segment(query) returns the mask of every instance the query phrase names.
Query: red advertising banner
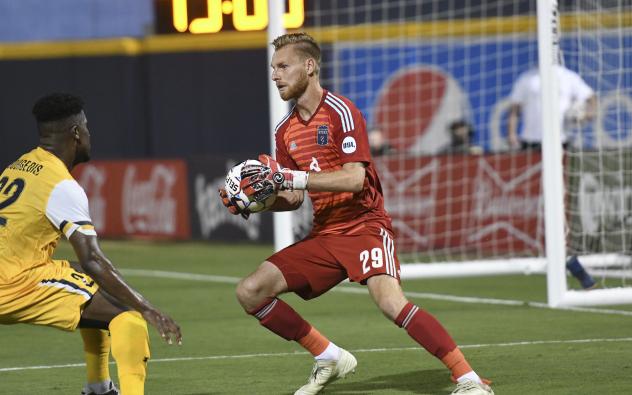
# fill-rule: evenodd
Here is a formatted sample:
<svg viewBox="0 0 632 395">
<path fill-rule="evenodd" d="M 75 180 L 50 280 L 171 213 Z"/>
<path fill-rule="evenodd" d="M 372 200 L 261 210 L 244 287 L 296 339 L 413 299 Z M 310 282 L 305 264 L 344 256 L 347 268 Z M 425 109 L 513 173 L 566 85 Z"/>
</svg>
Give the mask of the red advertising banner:
<svg viewBox="0 0 632 395">
<path fill-rule="evenodd" d="M 118 161 L 94 161 L 78 166 L 73 172 L 73 176 L 86 191 L 90 204 L 90 213 L 98 234 L 107 237 L 124 237 L 128 236 L 158 238 L 188 239 L 190 237 L 188 192 L 186 163 L 181 160 L 122 160 Z"/>
<path fill-rule="evenodd" d="M 539 153 L 531 152 L 479 156 L 465 155 L 444 155 L 428 157 L 383 157 L 375 159 L 384 191 L 387 210 L 392 217 L 400 252 L 440 251 L 445 254 L 469 252 L 482 256 L 490 256 L 510 252 L 515 255 L 522 253 L 531 255 L 540 253 L 543 248 L 544 235 L 540 194 L 541 162 Z"/>
</svg>

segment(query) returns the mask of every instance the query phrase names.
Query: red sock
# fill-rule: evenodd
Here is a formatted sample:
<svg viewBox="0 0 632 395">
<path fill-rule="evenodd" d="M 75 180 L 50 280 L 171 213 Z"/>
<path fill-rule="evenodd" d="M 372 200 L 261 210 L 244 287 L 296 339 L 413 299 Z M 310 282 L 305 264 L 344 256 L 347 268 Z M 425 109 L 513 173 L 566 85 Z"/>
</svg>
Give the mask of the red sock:
<svg viewBox="0 0 632 395">
<path fill-rule="evenodd" d="M 454 341 L 442 325 L 433 316 L 411 303 L 408 303 L 399 314 L 395 321 L 397 325 L 405 329 L 412 338 L 429 352 L 439 359 L 443 359 L 446 355 L 457 347 Z"/>
<path fill-rule="evenodd" d="M 307 335 L 310 331 L 311 325 L 306 321 L 295 311 L 287 304 L 279 299 L 275 298 L 266 301 L 265 303 L 249 313 L 254 316 L 259 320 L 260 324 L 276 334 L 288 340 L 293 340 L 297 341 Z"/>
</svg>

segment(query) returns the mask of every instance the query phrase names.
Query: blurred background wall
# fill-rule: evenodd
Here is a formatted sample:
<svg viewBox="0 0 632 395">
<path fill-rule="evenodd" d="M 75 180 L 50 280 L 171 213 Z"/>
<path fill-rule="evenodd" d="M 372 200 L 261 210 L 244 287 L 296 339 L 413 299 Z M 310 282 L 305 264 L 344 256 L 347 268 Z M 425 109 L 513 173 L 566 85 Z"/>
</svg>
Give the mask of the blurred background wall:
<svg viewBox="0 0 632 395">
<path fill-rule="evenodd" d="M 129 56 L 83 57 L 33 60 L 12 60 L 0 62 L 0 84 L 3 92 L 0 96 L 0 165 L 4 165 L 38 142 L 35 124 L 30 112 L 35 99 L 51 91 L 65 91 L 78 94 L 86 100 L 86 111 L 93 140 L 93 158 L 172 157 L 186 157 L 205 154 L 253 152 L 269 145 L 268 124 L 266 58 L 265 49 L 258 50 L 184 53 Z M 244 65 L 261 64 L 250 72 L 244 72 Z"/>
<path fill-rule="evenodd" d="M 139 37 L 152 32 L 154 19 L 153 0 L 0 0 L 0 41 L 9 42 L 41 41 L 129 36 Z"/>
</svg>

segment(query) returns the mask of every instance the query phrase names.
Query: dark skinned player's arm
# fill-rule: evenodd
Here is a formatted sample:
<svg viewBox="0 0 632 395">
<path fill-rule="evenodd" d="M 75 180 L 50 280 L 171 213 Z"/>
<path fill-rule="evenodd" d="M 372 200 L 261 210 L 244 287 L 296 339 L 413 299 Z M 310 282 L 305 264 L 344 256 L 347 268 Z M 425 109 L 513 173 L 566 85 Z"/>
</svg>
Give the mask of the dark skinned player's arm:
<svg viewBox="0 0 632 395">
<path fill-rule="evenodd" d="M 179 344 L 181 340 L 181 334 L 179 326 L 169 317 L 162 313 L 154 307 L 139 293 L 126 283 L 121 274 L 114 266 L 101 250 L 96 236 L 82 234 L 81 232 L 76 231 L 70 236 L 69 240 L 74 249 L 83 270 L 98 284 L 101 289 L 114 298 L 121 304 L 137 311 L 152 325 L 156 327 L 160 334 L 166 341 L 171 342 L 171 334 Z"/>
</svg>

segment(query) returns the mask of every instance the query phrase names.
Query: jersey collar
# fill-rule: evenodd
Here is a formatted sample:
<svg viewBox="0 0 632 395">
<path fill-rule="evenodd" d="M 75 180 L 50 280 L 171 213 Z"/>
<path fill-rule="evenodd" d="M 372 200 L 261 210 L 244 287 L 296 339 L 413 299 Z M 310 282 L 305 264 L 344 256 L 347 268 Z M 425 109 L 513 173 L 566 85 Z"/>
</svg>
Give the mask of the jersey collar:
<svg viewBox="0 0 632 395">
<path fill-rule="evenodd" d="M 312 115 L 308 120 L 304 120 L 301 118 L 299 113 L 295 105 L 294 112 L 296 117 L 298 121 L 304 125 L 308 125 L 320 110 L 328 93 L 328 91 L 327 90 L 323 88 L 323 93 L 321 97 L 321 99 L 316 109 Z"/>
</svg>

